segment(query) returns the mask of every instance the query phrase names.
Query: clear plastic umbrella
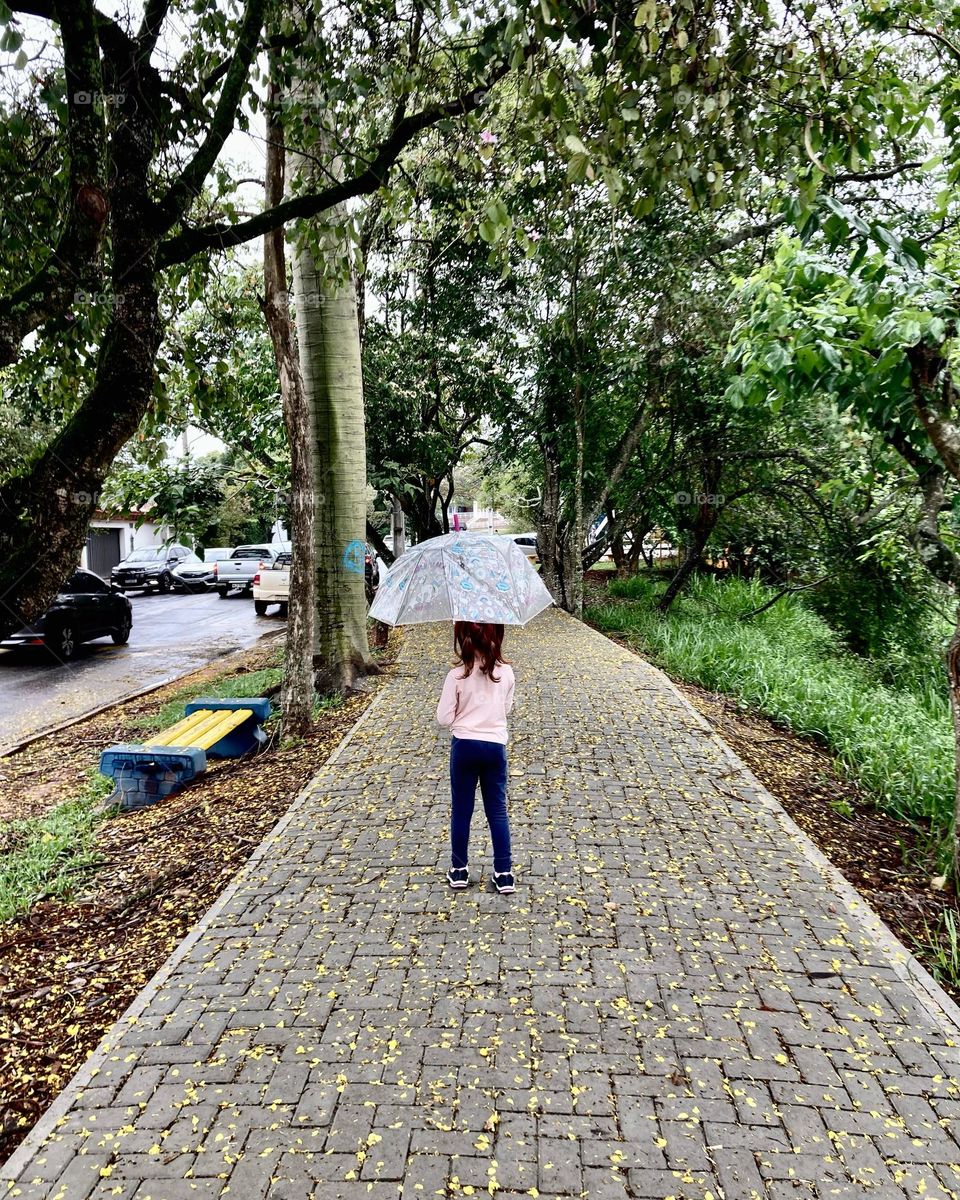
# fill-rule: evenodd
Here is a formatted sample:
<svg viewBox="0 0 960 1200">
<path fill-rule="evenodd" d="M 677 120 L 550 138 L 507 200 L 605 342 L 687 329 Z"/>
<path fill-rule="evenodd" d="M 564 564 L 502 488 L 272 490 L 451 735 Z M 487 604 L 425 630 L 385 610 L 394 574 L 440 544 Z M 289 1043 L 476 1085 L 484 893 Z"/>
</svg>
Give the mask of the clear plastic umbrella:
<svg viewBox="0 0 960 1200">
<path fill-rule="evenodd" d="M 400 556 L 381 579 L 369 616 L 393 626 L 456 620 L 523 625 L 553 603 L 553 598 L 521 548 L 510 537 L 466 532 L 458 532 L 429 539 L 413 547 Z"/>
</svg>

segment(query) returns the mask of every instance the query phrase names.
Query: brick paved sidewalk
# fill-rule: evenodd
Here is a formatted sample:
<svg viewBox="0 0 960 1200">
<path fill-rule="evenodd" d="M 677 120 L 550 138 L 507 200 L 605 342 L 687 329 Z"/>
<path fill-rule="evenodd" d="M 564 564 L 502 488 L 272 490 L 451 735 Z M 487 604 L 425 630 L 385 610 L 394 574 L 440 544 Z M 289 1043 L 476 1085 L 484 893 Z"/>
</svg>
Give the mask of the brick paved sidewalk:
<svg viewBox="0 0 960 1200">
<path fill-rule="evenodd" d="M 490 850 L 480 811 L 474 821 L 473 859 L 485 882 L 454 895 L 442 883 L 447 815 L 446 744 L 432 720 L 446 659 L 446 630 L 411 630 L 398 675 L 227 896 L 180 950 L 135 1017 L 92 1061 L 82 1095 L 57 1102 L 43 1147 L 33 1140 L 7 1166 L 10 1194 L 40 1200 L 174 1200 L 225 1195 L 238 1200 L 396 1200 L 467 1195 L 586 1197 L 596 1200 L 953 1196 L 960 1185 L 958 1033 L 953 1016 L 849 907 L 836 880 L 818 867 L 805 841 L 658 673 L 597 634 L 556 612 L 507 638 L 518 679 L 509 800 L 521 887 L 512 898 L 489 892 Z"/>
</svg>

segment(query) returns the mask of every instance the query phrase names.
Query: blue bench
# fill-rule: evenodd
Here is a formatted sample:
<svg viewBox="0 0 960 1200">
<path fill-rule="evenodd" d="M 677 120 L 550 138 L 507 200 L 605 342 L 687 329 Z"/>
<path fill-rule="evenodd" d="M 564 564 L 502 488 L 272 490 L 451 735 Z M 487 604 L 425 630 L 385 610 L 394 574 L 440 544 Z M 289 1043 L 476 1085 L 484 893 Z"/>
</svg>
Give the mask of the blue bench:
<svg viewBox="0 0 960 1200">
<path fill-rule="evenodd" d="M 120 744 L 104 749 L 100 759 L 100 773 L 115 781 L 115 788 L 109 800 L 125 811 L 141 808 L 175 792 L 206 770 L 208 756 L 215 758 L 239 757 L 259 749 L 268 741 L 262 726 L 272 710 L 268 698 L 222 699 L 202 697 L 186 704 L 184 718 L 168 729 L 139 744 Z"/>
</svg>

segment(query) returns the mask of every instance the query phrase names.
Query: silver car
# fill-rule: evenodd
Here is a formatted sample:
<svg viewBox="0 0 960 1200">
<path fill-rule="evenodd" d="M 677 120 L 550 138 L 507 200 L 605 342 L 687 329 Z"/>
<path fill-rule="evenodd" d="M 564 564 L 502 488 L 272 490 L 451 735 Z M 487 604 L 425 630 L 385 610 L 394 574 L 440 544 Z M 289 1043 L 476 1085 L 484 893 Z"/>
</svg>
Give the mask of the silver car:
<svg viewBox="0 0 960 1200">
<path fill-rule="evenodd" d="M 179 592 L 205 592 L 214 586 L 215 580 L 214 564 L 229 558 L 234 550 L 230 547 L 214 547 L 204 551 L 203 561 L 198 559 L 181 564 L 172 572 L 173 586 Z"/>
</svg>

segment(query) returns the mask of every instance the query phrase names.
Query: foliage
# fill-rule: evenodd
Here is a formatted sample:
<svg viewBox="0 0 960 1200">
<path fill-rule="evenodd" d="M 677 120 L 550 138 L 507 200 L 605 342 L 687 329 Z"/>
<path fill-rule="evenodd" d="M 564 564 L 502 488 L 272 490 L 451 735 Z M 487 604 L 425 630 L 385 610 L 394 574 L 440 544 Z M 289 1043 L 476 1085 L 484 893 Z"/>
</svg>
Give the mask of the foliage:
<svg viewBox="0 0 960 1200">
<path fill-rule="evenodd" d="M 112 789 L 112 782 L 97 773 L 91 773 L 89 781 L 80 794 L 39 818 L 13 820 L 4 827 L 0 844 L 0 922 L 8 921 L 27 911 L 43 897 L 65 898 L 71 895 L 78 884 L 100 861 L 94 847 L 94 830 L 107 813 L 101 802 Z"/>
<path fill-rule="evenodd" d="M 368 478 L 382 504 L 397 496 L 417 541 L 449 529 L 449 509 L 466 474 L 461 465 L 485 439 L 482 428 L 489 415 L 502 409 L 511 386 L 503 361 L 510 351 L 509 336 L 497 327 L 499 272 L 489 264 L 482 244 L 468 245 L 461 219 L 449 211 L 449 198 L 430 188 L 429 198 L 418 198 L 407 225 L 398 228 L 382 222 L 375 245 L 377 254 L 366 280 L 367 289 L 377 295 L 377 309 L 365 322 L 363 360 L 367 434 Z"/>
<path fill-rule="evenodd" d="M 777 411 L 787 400 L 817 392 L 835 397 L 841 408 L 851 410 L 863 423 L 891 436 L 902 436 L 921 454 L 934 458 L 916 421 L 909 353 L 922 342 L 940 350 L 954 333 L 958 314 L 955 279 L 960 271 L 960 248 L 945 243 L 935 255 L 922 254 L 923 265 L 884 251 L 861 256 L 859 264 L 848 266 L 835 256 L 785 237 L 772 260 L 741 285 L 742 315 L 733 334 L 729 363 L 737 372 L 730 389 L 735 404 L 758 399 Z"/>
<path fill-rule="evenodd" d="M 495 150 L 511 136 L 521 168 L 562 180 L 547 202 L 578 188 L 637 220 L 652 214 L 662 193 L 698 210 L 716 210 L 752 195 L 759 177 L 781 181 L 763 201 L 809 211 L 821 186 L 911 139 L 926 117 L 927 96 L 916 89 L 898 40 L 840 1 L 779 11 L 762 0 L 591 7 L 567 0 L 390 9 L 370 0 L 343 0 L 332 15 L 311 2 L 177 5 L 176 54 L 152 52 L 169 31 L 167 6 L 148 6 L 142 24 L 125 10 L 109 18 L 82 0 L 47 15 L 60 34 L 34 46 L 19 12 L 1 8 L 2 51 L 13 58 L 0 135 L 0 175 L 17 201 L 5 209 L 0 261 L 0 363 L 22 361 L 27 390 L 49 412 L 55 432 L 44 448 L 1 484 L 0 501 L 15 532 L 0 586 L 9 606 L 39 612 L 81 544 L 93 499 L 64 508 L 54 500 L 65 468 L 78 496 L 94 497 L 123 443 L 136 434 L 151 406 L 163 421 L 171 393 L 155 387 L 158 350 L 171 319 L 199 301 L 210 272 L 210 257 L 368 194 L 400 224 L 414 209 L 409 193 L 389 179 L 397 160 L 423 184 L 454 191 L 465 177 L 487 182 L 463 199 L 464 237 L 493 250 L 494 261 L 531 250 L 532 236 L 510 193 L 517 172 L 504 173 Z M 245 129 L 266 102 L 258 62 L 267 41 L 275 56 L 289 145 L 317 159 L 319 184 L 294 183 L 291 196 L 268 212 L 254 211 L 223 153 L 232 132 Z M 341 230 L 364 249 L 364 223 L 356 219 Z M 162 368 L 175 362 L 179 349 L 173 342 L 161 354 Z M 453 140 L 452 154 L 436 153 L 436 138 Z M 326 151 L 330 130 L 337 130 L 335 153 Z M 578 481 L 574 509 L 583 515 Z"/>
<path fill-rule="evenodd" d="M 742 616 L 773 597 L 773 590 L 753 581 L 698 578 L 665 618 L 654 609 L 657 585 L 646 575 L 610 584 L 611 596 L 631 598 L 616 604 L 600 604 L 590 609 L 587 617 L 603 631 L 619 633 L 668 672 L 715 691 L 731 694 L 797 732 L 817 738 L 832 750 L 842 767 L 884 807 L 945 837 L 953 817 L 953 736 L 945 689 L 918 693 L 878 684 L 862 661 L 845 652 L 836 633 L 796 597 L 788 595 L 759 615 L 743 621 Z"/>
<path fill-rule="evenodd" d="M 161 459 L 158 463 L 138 462 L 128 457 L 115 464 L 105 485 L 100 505 L 108 512 L 138 512 L 140 523 L 149 520 L 170 530 L 170 537 L 190 540 L 195 546 L 232 545 L 242 542 L 268 539 L 272 523 L 284 513 L 278 494 L 270 485 L 269 477 L 252 474 L 244 462 L 237 463 L 229 453 L 198 458 Z"/>
<path fill-rule="evenodd" d="M 209 275 L 203 294 L 169 324 L 158 370 L 162 399 L 148 424 L 171 434 L 191 424 L 224 442 L 238 461 L 246 464 L 248 473 L 262 478 L 266 486 L 285 491 L 289 481 L 289 456 L 285 436 L 273 352 L 256 291 L 261 286 L 258 273 L 230 262 L 224 271 Z"/>
</svg>

